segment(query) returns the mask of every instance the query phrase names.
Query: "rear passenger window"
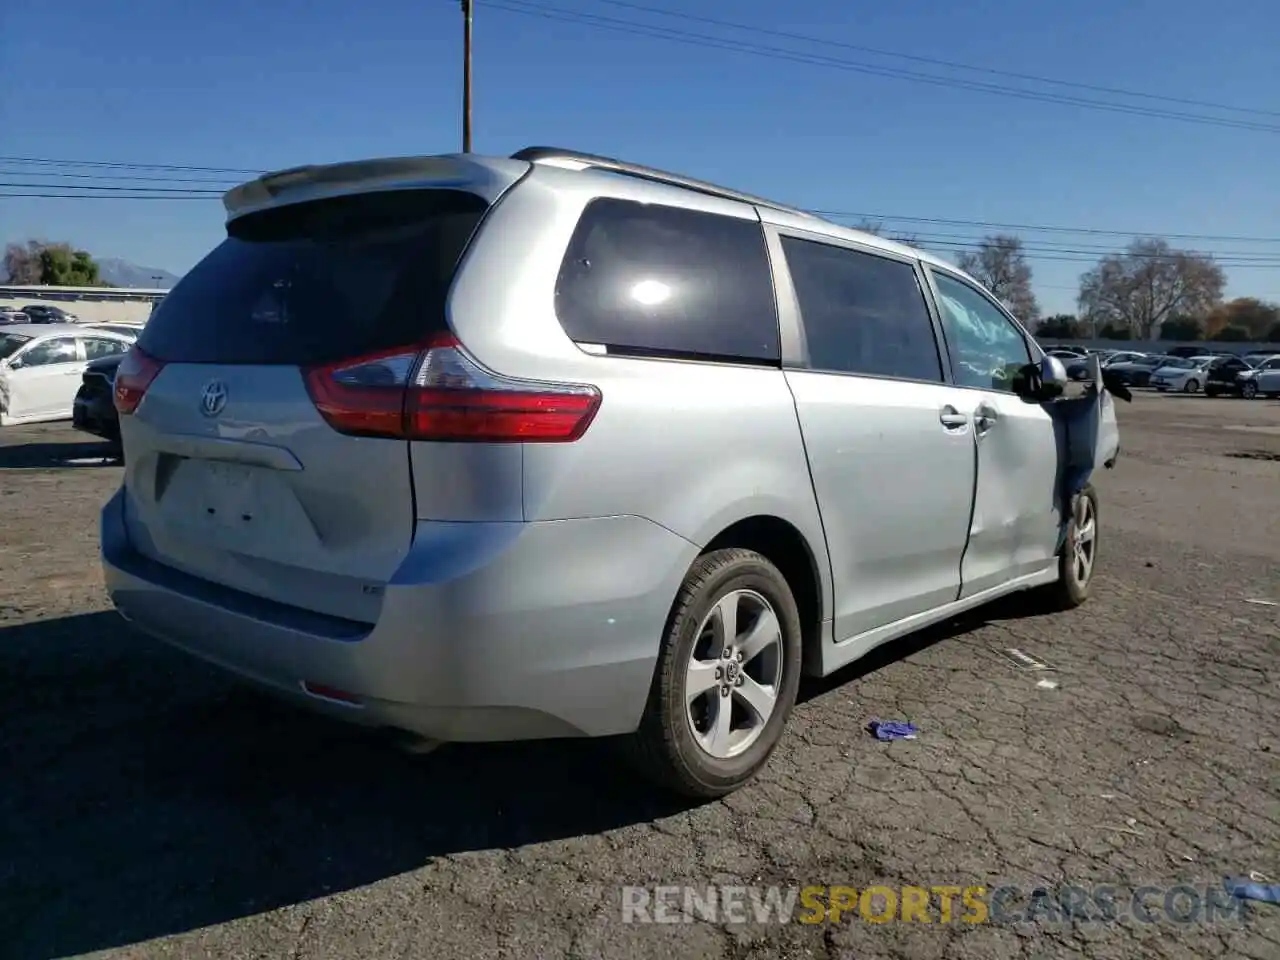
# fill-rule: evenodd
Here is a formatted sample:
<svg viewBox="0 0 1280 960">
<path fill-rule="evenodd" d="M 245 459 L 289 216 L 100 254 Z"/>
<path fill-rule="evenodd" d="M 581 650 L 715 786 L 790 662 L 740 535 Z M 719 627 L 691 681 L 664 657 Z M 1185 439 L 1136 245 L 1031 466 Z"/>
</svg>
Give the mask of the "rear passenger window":
<svg viewBox="0 0 1280 960">
<path fill-rule="evenodd" d="M 556 285 L 556 310 L 564 330 L 574 341 L 604 345 L 626 352 L 777 362 L 781 354 L 771 271 L 760 223 L 672 207 L 602 197 L 587 205 L 565 255 Z"/>
<path fill-rule="evenodd" d="M 930 314 L 914 268 L 908 263 L 819 242 L 783 237 L 782 244 L 800 307 L 811 367 L 821 370 L 865 375 L 942 382 L 942 367 Z"/>
</svg>

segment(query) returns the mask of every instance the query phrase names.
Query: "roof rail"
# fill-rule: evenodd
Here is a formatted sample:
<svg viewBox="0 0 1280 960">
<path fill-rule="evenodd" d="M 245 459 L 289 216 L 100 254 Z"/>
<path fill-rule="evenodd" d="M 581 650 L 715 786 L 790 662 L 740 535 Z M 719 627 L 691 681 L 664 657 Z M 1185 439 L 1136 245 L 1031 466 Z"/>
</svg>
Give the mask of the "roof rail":
<svg viewBox="0 0 1280 960">
<path fill-rule="evenodd" d="M 706 182 L 634 163 L 569 149 L 540 146 L 531 146 L 512 154 L 511 159 L 534 163 L 543 162 L 581 169 L 596 169 L 677 187 L 707 195 L 740 202 L 815 219 L 816 215 L 803 210 Z"/>
</svg>

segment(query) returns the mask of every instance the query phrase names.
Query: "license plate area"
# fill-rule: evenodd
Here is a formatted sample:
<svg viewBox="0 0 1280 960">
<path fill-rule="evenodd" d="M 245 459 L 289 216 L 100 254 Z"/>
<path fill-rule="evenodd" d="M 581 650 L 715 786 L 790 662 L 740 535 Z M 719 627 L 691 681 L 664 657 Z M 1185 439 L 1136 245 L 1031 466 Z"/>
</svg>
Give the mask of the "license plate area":
<svg viewBox="0 0 1280 960">
<path fill-rule="evenodd" d="M 157 485 L 157 504 L 166 526 L 205 544 L 265 558 L 285 560 L 319 549 L 321 545 L 315 529 L 281 471 L 253 465 L 182 457 L 166 457 L 160 473 L 166 474 Z"/>
</svg>

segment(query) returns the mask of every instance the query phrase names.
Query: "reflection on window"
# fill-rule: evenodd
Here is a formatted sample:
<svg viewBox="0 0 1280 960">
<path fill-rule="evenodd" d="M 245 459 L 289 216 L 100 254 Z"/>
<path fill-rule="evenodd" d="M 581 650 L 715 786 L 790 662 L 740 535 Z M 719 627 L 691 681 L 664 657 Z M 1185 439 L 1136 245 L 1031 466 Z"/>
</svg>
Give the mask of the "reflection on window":
<svg viewBox="0 0 1280 960">
<path fill-rule="evenodd" d="M 1011 392 L 1014 380 L 1020 370 L 1030 362 L 1030 353 L 1023 335 L 1003 313 L 973 288 L 945 274 L 934 272 L 934 278 L 938 288 L 940 308 L 946 328 L 957 382 L 963 386 Z"/>
</svg>

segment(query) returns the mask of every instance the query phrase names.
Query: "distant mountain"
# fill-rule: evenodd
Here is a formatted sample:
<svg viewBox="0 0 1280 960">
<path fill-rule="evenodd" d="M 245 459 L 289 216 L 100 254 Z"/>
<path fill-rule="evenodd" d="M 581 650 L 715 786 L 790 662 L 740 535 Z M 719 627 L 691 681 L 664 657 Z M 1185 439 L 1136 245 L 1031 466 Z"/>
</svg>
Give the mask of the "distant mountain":
<svg viewBox="0 0 1280 960">
<path fill-rule="evenodd" d="M 101 280 L 118 287 L 171 289 L 180 278 L 162 269 L 140 266 L 118 258 L 97 258 Z"/>
</svg>

